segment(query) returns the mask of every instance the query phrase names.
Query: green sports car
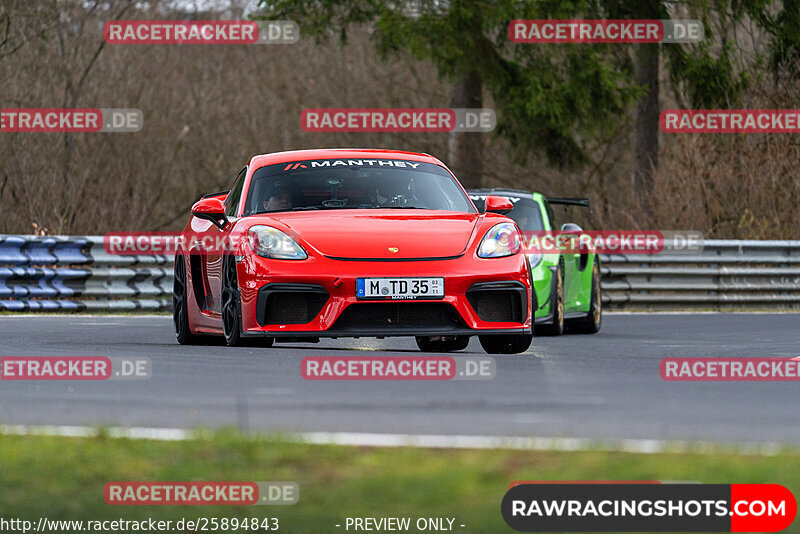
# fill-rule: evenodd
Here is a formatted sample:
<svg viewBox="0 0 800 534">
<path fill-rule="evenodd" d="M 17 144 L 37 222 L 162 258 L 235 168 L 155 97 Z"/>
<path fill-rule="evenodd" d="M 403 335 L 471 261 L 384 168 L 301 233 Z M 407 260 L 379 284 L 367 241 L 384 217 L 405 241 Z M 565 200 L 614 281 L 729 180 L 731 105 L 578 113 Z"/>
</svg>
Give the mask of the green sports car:
<svg viewBox="0 0 800 534">
<path fill-rule="evenodd" d="M 601 328 L 602 311 L 600 278 L 600 258 L 592 252 L 578 253 L 565 252 L 557 253 L 538 252 L 534 250 L 527 253 L 534 289 L 535 335 L 561 335 L 565 331 L 579 333 L 597 333 Z M 559 230 L 551 205 L 589 206 L 588 199 L 547 198 L 538 193 L 509 189 L 480 189 L 468 191 L 471 199 L 482 212 L 485 196 L 496 195 L 508 198 L 514 207 L 507 215 L 514 220 L 523 233 L 560 232 L 578 235 L 584 231 L 575 223 L 564 223 Z"/>
</svg>

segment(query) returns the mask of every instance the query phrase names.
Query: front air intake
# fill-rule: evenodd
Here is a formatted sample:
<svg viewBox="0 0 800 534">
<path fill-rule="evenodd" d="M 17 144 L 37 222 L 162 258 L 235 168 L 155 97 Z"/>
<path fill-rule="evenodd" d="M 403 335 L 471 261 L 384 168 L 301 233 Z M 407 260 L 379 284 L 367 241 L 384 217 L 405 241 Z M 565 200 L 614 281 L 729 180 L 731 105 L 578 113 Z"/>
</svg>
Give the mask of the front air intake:
<svg viewBox="0 0 800 534">
<path fill-rule="evenodd" d="M 527 292 L 525 286 L 519 282 L 510 281 L 508 282 L 494 282 L 474 284 L 466 293 L 468 301 L 480 319 L 486 322 L 505 322 L 524 323 L 527 316 Z"/>
<path fill-rule="evenodd" d="M 321 286 L 305 284 L 267 284 L 260 289 L 258 293 L 256 319 L 260 326 L 273 325 L 285 325 L 306 324 L 312 321 L 320 312 L 329 298 L 328 292 Z"/>
</svg>

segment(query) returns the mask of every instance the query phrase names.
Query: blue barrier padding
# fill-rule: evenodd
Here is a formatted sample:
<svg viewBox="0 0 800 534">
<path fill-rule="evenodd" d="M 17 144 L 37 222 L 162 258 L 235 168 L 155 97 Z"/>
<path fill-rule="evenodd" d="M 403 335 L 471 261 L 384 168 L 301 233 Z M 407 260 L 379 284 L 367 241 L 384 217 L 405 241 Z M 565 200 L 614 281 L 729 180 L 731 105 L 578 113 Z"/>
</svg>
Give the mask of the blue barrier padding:
<svg viewBox="0 0 800 534">
<path fill-rule="evenodd" d="M 21 249 L 25 243 L 25 239 L 19 237 L 7 236 L 0 243 L 0 265 L 23 265 L 28 263 L 28 258 L 22 253 Z"/>
<path fill-rule="evenodd" d="M 30 310 L 42 310 L 51 311 L 60 309 L 60 305 L 58 301 L 50 300 L 40 300 L 36 301 L 30 300 L 26 302 Z"/>
<path fill-rule="evenodd" d="M 91 275 L 91 271 L 87 269 L 55 269 L 55 276 L 52 281 L 52 285 L 57 291 L 60 296 L 72 296 L 76 294 L 75 289 L 65 284 L 70 280 L 86 278 Z"/>
<path fill-rule="evenodd" d="M 25 309 L 25 303 L 21 301 L 15 300 L 0 300 L 0 308 L 9 311 L 21 311 Z"/>
<path fill-rule="evenodd" d="M 36 272 L 35 270 L 24 267 L 11 267 L 12 277 L 9 278 L 9 282 L 15 279 L 27 279 L 29 270 Z M 26 284 L 11 284 L 10 288 L 12 291 L 12 297 L 17 298 L 23 297 L 28 295 L 28 289 Z"/>
<path fill-rule="evenodd" d="M 70 287 L 67 283 L 71 280 L 78 280 L 87 278 L 92 272 L 88 269 L 75 269 L 63 268 L 59 269 L 24 267 L 0 267 L 0 298 L 5 297 L 17 298 L 24 297 L 52 297 L 61 296 L 70 297 L 81 291 L 82 287 Z"/>
<path fill-rule="evenodd" d="M 56 273 L 53 269 L 43 268 L 37 270 L 38 285 L 30 284 L 28 286 L 29 294 L 33 297 L 54 297 L 58 295 L 58 290 L 50 285 Z"/>
<path fill-rule="evenodd" d="M 81 303 L 72 301 L 63 300 L 59 300 L 58 303 L 62 310 L 77 311 L 85 307 Z"/>
<path fill-rule="evenodd" d="M 57 240 L 53 249 L 53 253 L 57 260 L 58 264 L 65 265 L 91 263 L 91 259 L 85 251 L 88 244 L 88 240 L 84 238 L 76 238 L 78 239 Z"/>
<path fill-rule="evenodd" d="M 0 297 L 7 297 L 13 294 L 13 291 L 10 287 L 6 285 L 5 281 L 13 276 L 13 272 L 10 268 L 4 267 L 0 267 Z"/>
<path fill-rule="evenodd" d="M 51 250 L 57 241 L 52 238 L 45 238 L 40 240 L 29 240 L 22 249 L 22 253 L 29 257 L 29 265 L 50 265 L 56 263 L 56 258 L 51 252 Z"/>
</svg>

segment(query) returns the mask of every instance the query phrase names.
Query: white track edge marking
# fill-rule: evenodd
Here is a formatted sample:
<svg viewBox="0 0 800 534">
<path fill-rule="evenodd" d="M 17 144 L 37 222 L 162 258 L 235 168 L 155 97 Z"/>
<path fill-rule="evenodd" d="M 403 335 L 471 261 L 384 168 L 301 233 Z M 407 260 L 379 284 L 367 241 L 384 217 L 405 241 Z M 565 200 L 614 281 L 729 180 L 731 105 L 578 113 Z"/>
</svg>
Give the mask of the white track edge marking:
<svg viewBox="0 0 800 534">
<path fill-rule="evenodd" d="M 582 438 L 445 435 L 367 433 L 343 432 L 300 432 L 274 435 L 252 434 L 252 437 L 274 438 L 283 441 L 314 444 L 371 447 L 405 447 L 467 449 L 495 449 L 574 452 L 579 451 L 623 452 L 645 454 L 668 453 L 730 453 L 750 455 L 775 455 L 783 451 L 796 451 L 798 446 L 771 442 L 763 443 L 731 443 L 707 441 L 640 439 L 600 440 Z M 0 435 L 30 435 L 72 437 L 90 437 L 103 434 L 113 438 L 141 439 L 167 441 L 202 439 L 210 435 L 209 431 L 200 431 L 172 428 L 63 426 L 0 425 Z"/>
</svg>

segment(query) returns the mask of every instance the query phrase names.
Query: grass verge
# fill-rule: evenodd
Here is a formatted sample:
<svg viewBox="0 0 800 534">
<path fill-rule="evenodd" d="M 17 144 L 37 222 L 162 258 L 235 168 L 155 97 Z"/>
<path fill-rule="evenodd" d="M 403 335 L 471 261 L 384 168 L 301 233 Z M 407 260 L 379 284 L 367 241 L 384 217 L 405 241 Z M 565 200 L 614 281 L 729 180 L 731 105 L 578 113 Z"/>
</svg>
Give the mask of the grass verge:
<svg viewBox="0 0 800 534">
<path fill-rule="evenodd" d="M 40 517 L 68 520 L 141 519 L 174 520 L 202 517 L 278 517 L 282 533 L 342 533 L 345 517 L 412 517 L 412 523 L 419 517 L 456 517 L 457 533 L 511 532 L 500 516 L 500 502 L 511 480 L 688 480 L 709 483 L 779 483 L 796 493 L 800 488 L 800 451 L 789 451 L 769 456 L 684 453 L 643 454 L 587 451 L 580 452 L 390 448 L 370 448 L 300 444 L 273 437 L 248 438 L 232 432 L 219 432 L 203 438 L 183 441 L 133 440 L 107 437 L 71 438 L 36 436 L 0 436 L 0 517 L 36 520 Z M 196 480 L 293 481 L 300 485 L 300 502 L 291 506 L 108 506 L 102 498 L 106 481 L 173 481 Z"/>
</svg>

